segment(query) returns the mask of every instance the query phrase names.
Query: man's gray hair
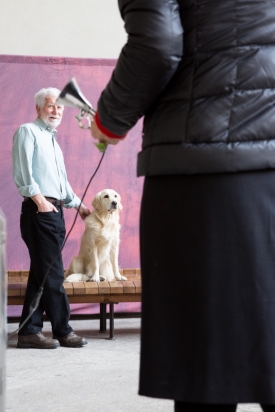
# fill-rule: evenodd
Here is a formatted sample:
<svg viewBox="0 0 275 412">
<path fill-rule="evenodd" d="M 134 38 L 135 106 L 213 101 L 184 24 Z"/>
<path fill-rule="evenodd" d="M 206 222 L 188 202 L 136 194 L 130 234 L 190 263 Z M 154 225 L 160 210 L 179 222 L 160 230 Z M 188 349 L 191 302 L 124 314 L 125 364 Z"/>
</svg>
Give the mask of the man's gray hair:
<svg viewBox="0 0 275 412">
<path fill-rule="evenodd" d="M 35 103 L 39 108 L 43 108 L 45 103 L 45 98 L 50 97 L 58 97 L 59 93 L 60 95 L 60 90 L 56 89 L 58 88 L 48 87 L 50 88 L 43 88 L 35 94 Z"/>
</svg>

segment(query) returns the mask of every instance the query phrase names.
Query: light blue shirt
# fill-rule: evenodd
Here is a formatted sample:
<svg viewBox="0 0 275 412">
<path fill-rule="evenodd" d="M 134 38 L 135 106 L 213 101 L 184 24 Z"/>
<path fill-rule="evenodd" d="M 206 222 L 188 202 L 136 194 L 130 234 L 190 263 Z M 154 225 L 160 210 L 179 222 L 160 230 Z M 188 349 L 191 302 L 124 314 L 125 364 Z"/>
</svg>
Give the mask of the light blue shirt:
<svg viewBox="0 0 275 412">
<path fill-rule="evenodd" d="M 12 152 L 14 180 L 20 194 L 24 197 L 29 197 L 34 196 L 40 193 L 45 196 L 63 200 L 66 208 L 78 207 L 81 201 L 74 193 L 68 181 L 62 151 L 55 138 L 56 130 L 52 131 L 39 117 L 32 123 L 23 124 L 16 132 L 13 139 L 13 147 Z"/>
</svg>

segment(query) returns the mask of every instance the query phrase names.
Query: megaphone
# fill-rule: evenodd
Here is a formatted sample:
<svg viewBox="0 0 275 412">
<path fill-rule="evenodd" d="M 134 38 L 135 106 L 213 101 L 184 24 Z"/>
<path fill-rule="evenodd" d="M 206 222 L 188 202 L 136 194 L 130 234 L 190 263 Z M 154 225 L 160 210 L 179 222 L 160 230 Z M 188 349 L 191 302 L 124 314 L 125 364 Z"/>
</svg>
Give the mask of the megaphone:
<svg viewBox="0 0 275 412">
<path fill-rule="evenodd" d="M 75 78 L 73 77 L 69 82 L 63 89 L 57 98 L 56 103 L 59 104 L 76 108 L 80 109 L 80 114 L 75 116 L 77 120 L 80 127 L 84 129 L 91 129 L 91 123 L 95 114 L 95 111 L 92 106 L 90 102 L 85 98 L 80 89 L 77 83 Z M 82 121 L 85 117 L 86 121 L 87 119 L 88 125 L 83 124 Z"/>
</svg>

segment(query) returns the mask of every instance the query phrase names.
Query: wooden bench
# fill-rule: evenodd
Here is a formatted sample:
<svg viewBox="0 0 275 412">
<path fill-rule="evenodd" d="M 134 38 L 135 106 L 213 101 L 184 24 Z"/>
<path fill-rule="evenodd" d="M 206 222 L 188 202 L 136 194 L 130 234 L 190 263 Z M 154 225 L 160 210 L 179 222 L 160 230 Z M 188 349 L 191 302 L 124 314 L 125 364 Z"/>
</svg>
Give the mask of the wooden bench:
<svg viewBox="0 0 275 412">
<path fill-rule="evenodd" d="M 100 332 L 106 332 L 106 305 L 109 304 L 109 339 L 114 339 L 114 304 L 122 302 L 141 302 L 141 276 L 140 269 L 120 269 L 121 274 L 127 277 L 128 281 L 94 282 L 79 282 L 75 283 L 67 282 L 63 284 L 68 297 L 69 303 L 73 304 L 90 303 L 100 303 Z M 28 271 L 7 271 L 8 279 L 7 302 L 8 305 L 23 305 L 26 291 L 27 281 L 29 273 Z"/>
</svg>

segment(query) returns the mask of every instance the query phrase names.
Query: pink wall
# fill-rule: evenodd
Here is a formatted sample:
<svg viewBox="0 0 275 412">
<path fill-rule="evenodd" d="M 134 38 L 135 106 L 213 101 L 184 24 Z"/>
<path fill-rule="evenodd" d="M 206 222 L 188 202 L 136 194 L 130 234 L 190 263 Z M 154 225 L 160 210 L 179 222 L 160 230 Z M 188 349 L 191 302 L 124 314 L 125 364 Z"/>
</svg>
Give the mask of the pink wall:
<svg viewBox="0 0 275 412">
<path fill-rule="evenodd" d="M 1 174 L 0 185 L 0 206 L 6 216 L 8 233 L 7 244 L 7 270 L 29 270 L 29 259 L 26 247 L 21 239 L 19 227 L 19 222 L 21 199 L 13 180 L 11 155 L 13 134 L 21 124 L 32 121 L 36 118 L 34 99 L 34 94 L 43 87 L 56 87 L 60 89 L 74 76 L 87 99 L 96 107 L 96 103 L 115 66 L 115 60 L 104 60 L 19 56 L 11 56 L 1 55 L 0 60 L 0 86 L 2 103 L 0 114 L 0 137 L 1 141 L 0 160 L 0 170 Z M 129 133 L 125 141 L 115 147 L 109 146 L 100 169 L 85 197 L 84 204 L 89 205 L 95 194 L 102 189 L 112 188 L 121 194 L 123 209 L 120 215 L 121 228 L 121 241 L 119 259 L 119 263 L 122 268 L 140 267 L 138 234 L 139 222 L 139 213 L 142 185 L 142 179 L 136 179 L 136 158 L 141 145 L 141 121 Z M 77 109 L 66 107 L 62 123 L 59 127 L 57 137 L 64 154 L 69 181 L 76 194 L 81 197 L 84 190 L 100 159 L 100 154 L 94 146 L 89 131 L 80 129 L 74 117 L 78 113 Z M 72 256 L 78 253 L 79 241 L 84 228 L 83 222 L 78 218 L 76 225 L 63 251 L 64 264 L 66 268 Z M 69 230 L 75 215 L 75 210 L 65 210 L 67 231 Z"/>
</svg>

